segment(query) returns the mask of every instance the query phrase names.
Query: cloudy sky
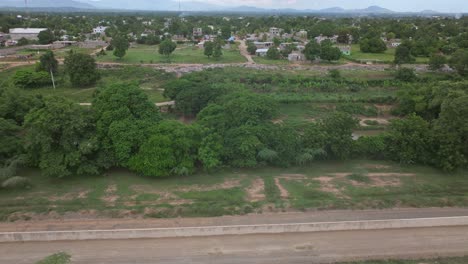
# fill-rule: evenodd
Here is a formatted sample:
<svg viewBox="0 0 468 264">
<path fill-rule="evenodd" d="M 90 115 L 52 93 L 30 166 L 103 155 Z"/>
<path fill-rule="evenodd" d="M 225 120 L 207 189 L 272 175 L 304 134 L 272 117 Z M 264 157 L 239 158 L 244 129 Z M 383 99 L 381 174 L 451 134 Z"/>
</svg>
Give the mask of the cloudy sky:
<svg viewBox="0 0 468 264">
<path fill-rule="evenodd" d="M 325 8 L 337 6 L 349 9 L 360 8 L 364 8 L 372 5 L 376 5 L 396 11 L 413 11 L 432 10 L 448 12 L 468 12 L 468 0 L 197 0 L 199 1 L 213 4 L 229 6 L 234 6 L 245 5 L 269 8 L 275 7 L 303 9 L 307 8 L 314 9 Z M 180 0 L 183 1 L 194 1 L 192 0 Z"/>
</svg>

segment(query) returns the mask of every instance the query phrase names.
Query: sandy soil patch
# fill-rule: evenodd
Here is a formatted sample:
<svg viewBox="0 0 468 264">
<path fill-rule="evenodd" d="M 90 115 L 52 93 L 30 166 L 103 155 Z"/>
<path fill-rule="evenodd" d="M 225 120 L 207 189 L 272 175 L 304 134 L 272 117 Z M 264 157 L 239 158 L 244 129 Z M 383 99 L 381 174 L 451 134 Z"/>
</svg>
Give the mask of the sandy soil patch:
<svg viewBox="0 0 468 264">
<path fill-rule="evenodd" d="M 280 182 L 280 178 L 275 178 L 275 184 L 280 191 L 280 194 L 281 198 L 288 198 L 289 196 L 289 192 L 282 186 Z"/>
<path fill-rule="evenodd" d="M 88 190 L 84 190 L 77 192 L 73 192 L 69 193 L 59 196 L 52 196 L 48 198 L 48 200 L 53 202 L 60 201 L 70 201 L 76 199 L 85 199 L 90 191 Z"/>
<path fill-rule="evenodd" d="M 252 183 L 247 190 L 247 196 L 249 201 L 253 202 L 260 201 L 265 199 L 265 195 L 264 191 L 265 187 L 264 180 L 260 178 L 257 178 L 253 180 Z"/>
<path fill-rule="evenodd" d="M 241 186 L 241 180 L 242 179 L 239 178 L 235 179 L 228 179 L 223 182 L 223 183 L 212 185 L 207 186 L 201 185 L 193 185 L 182 187 L 177 188 L 175 191 L 183 192 L 198 191 L 210 191 L 224 189 L 230 189 Z M 241 178 L 245 177 L 246 176 L 241 176 Z"/>
<path fill-rule="evenodd" d="M 114 193 L 117 191 L 117 186 L 114 184 L 110 184 L 105 191 L 105 195 L 100 199 L 103 201 L 109 206 L 115 206 L 115 202 L 119 199 L 119 196 Z"/>
<path fill-rule="evenodd" d="M 320 190 L 324 192 L 331 193 L 341 198 L 346 197 L 343 193 L 343 190 L 337 188 L 335 184 L 333 184 L 333 180 L 339 179 L 340 178 L 344 178 L 344 177 L 349 174 L 341 174 L 338 176 L 332 177 L 324 176 L 316 178 L 313 179 L 316 180 L 320 182 Z"/>
<path fill-rule="evenodd" d="M 387 165 L 373 164 L 366 164 L 362 166 L 363 168 L 370 169 L 389 169 L 392 167 Z"/>
<path fill-rule="evenodd" d="M 374 121 L 378 122 L 379 125 L 387 125 L 391 122 L 387 119 L 383 118 L 375 118 L 361 117 L 360 120 L 360 125 L 363 127 L 368 127 L 369 125 L 364 122 L 367 121 Z"/>
<path fill-rule="evenodd" d="M 289 180 L 304 180 L 308 178 L 303 174 L 281 174 L 281 175 L 276 178 L 279 178 Z"/>
<path fill-rule="evenodd" d="M 370 177 L 412 177 L 417 175 L 413 173 L 412 173 L 368 173 L 367 176 Z"/>
</svg>

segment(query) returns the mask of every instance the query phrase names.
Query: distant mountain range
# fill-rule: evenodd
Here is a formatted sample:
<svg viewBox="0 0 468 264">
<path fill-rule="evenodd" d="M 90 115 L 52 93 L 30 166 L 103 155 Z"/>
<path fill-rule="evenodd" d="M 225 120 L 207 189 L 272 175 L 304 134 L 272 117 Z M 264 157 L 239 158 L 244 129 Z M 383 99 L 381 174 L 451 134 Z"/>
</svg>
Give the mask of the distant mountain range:
<svg viewBox="0 0 468 264">
<path fill-rule="evenodd" d="M 91 9 L 135 10 L 156 11 L 176 11 L 180 10 L 198 12 L 203 11 L 207 12 L 214 11 L 218 11 L 242 13 L 316 13 L 349 14 L 393 14 L 397 12 L 378 6 L 373 6 L 363 9 L 344 9 L 340 7 L 334 7 L 316 10 L 308 9 L 303 10 L 295 9 L 268 9 L 250 6 L 226 7 L 194 1 L 182 2 L 180 6 L 178 1 L 171 0 L 167 1 L 141 0 L 53 0 L 28 0 L 28 8 L 52 8 Z M 24 8 L 25 4 L 24 0 L 1 0 L 0 7 L 5 7 Z M 428 14 L 433 14 L 438 12 L 430 10 L 425 10 L 419 13 Z"/>
<path fill-rule="evenodd" d="M 62 8 L 64 7 L 82 9 L 91 9 L 96 7 L 85 2 L 74 0 L 28 0 L 27 6 L 30 8 Z M 17 7 L 21 8 L 25 7 L 25 0 L 0 0 L 0 7 Z"/>
</svg>

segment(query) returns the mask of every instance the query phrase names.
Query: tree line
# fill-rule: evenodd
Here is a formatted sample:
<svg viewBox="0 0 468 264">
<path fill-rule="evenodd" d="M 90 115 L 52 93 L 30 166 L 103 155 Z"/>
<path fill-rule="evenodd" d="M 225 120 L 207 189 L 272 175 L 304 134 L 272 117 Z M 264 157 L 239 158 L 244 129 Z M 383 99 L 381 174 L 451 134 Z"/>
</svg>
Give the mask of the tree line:
<svg viewBox="0 0 468 264">
<path fill-rule="evenodd" d="M 388 130 L 380 136 L 353 138 L 353 131 L 358 127 L 358 120 L 340 108 L 315 122 L 299 127 L 274 121 L 279 117 L 277 100 L 267 94 L 253 92 L 247 83 L 220 81 L 224 70 L 208 70 L 186 75 L 165 85 L 165 97 L 177 100 L 177 110 L 188 115 L 196 116 L 196 122 L 189 125 L 176 121 L 164 119 L 157 108 L 136 84 L 118 83 L 99 88 L 94 95 L 91 107 L 83 107 L 64 98 L 55 96 L 43 98 L 27 95 L 16 87 L 2 88 L 0 105 L 1 157 L 5 161 L 21 157 L 27 165 L 39 167 L 44 175 L 54 177 L 68 177 L 74 175 L 96 175 L 111 167 L 123 167 L 149 177 L 164 177 L 191 174 L 201 170 L 212 170 L 222 167 L 292 166 L 305 165 L 318 160 L 339 160 L 362 157 L 374 159 L 389 159 L 405 164 L 426 164 L 449 170 L 466 167 L 468 155 L 468 101 L 466 81 L 438 82 L 427 84 L 415 82 L 404 85 L 398 94 L 398 106 L 394 111 L 402 117 L 392 122 Z"/>
</svg>

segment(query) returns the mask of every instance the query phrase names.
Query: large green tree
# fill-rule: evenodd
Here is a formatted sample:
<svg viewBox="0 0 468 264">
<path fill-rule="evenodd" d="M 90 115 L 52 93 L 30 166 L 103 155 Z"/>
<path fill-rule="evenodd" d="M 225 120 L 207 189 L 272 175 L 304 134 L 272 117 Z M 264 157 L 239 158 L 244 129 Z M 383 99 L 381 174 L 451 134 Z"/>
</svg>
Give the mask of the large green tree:
<svg viewBox="0 0 468 264">
<path fill-rule="evenodd" d="M 0 136 L 1 134 L 0 141 L 0 166 L 4 162 L 13 157 L 21 153 L 22 151 L 21 136 L 20 138 L 21 132 L 21 128 L 16 124 L 14 120 L 8 119 L 0 118 Z"/>
<path fill-rule="evenodd" d="M 368 38 L 361 39 L 359 43 L 360 45 L 360 50 L 365 53 L 381 53 L 388 49 L 387 48 L 385 42 L 381 39 L 377 37 L 376 38 L 366 39 Z"/>
<path fill-rule="evenodd" d="M 404 119 L 397 119 L 392 121 L 385 137 L 386 151 L 388 158 L 399 162 L 403 164 L 425 163 L 429 162 L 430 158 L 428 147 L 430 144 L 430 130 L 429 123 L 422 118 L 414 114 L 412 114 Z"/>
<path fill-rule="evenodd" d="M 152 128 L 148 139 L 144 143 L 137 154 L 130 159 L 129 164 L 131 169 L 146 176 L 155 177 L 165 177 L 175 175 L 185 175 L 193 173 L 195 169 L 195 164 L 197 157 L 200 134 L 199 128 L 195 126 L 188 126 L 175 121 L 164 121 Z"/>
<path fill-rule="evenodd" d="M 324 145 L 324 149 L 328 154 L 328 156 L 338 159 L 346 159 L 350 157 L 352 153 L 353 145 L 353 137 L 352 139 L 353 130 L 358 126 L 358 121 L 350 115 L 346 113 L 338 112 L 334 112 L 329 116 L 321 120 L 319 124 L 325 136 L 323 140 Z"/>
<path fill-rule="evenodd" d="M 25 118 L 25 124 L 26 134 L 25 145 L 28 157 L 31 164 L 39 166 L 44 176 L 59 177 L 65 177 L 73 175 L 93 175 L 98 174 L 101 168 L 98 157 L 99 145 L 96 135 L 91 113 L 89 111 L 75 103 L 59 97 L 49 97 L 44 100 L 44 105 L 31 111 Z"/>
<path fill-rule="evenodd" d="M 51 72 L 53 73 L 57 73 L 58 69 L 58 62 L 55 57 L 53 52 L 49 50 L 48 50 L 40 57 L 39 62 L 37 69 L 39 71 L 45 71 L 49 73 Z"/>
<path fill-rule="evenodd" d="M 130 45 L 128 40 L 125 36 L 119 35 L 115 36 L 114 36 L 111 42 L 111 44 L 114 48 L 113 54 L 120 59 L 124 57 Z"/>
<path fill-rule="evenodd" d="M 97 135 L 102 145 L 102 149 L 106 154 L 108 163 L 111 165 L 127 166 L 129 159 L 136 153 L 141 145 L 147 140 L 149 129 L 160 120 L 160 114 L 154 103 L 150 102 L 146 94 L 135 84 L 114 84 L 98 89 L 93 100 L 92 108 L 94 111 L 97 124 Z"/>
<path fill-rule="evenodd" d="M 305 47 L 304 54 L 307 60 L 314 61 L 319 58 L 320 58 L 321 48 L 320 44 L 319 44 L 315 41 L 310 41 Z"/>
<path fill-rule="evenodd" d="M 468 50 L 464 50 L 460 49 L 461 50 L 458 50 L 454 53 L 449 61 L 449 63 L 450 67 L 454 68 L 460 75 L 464 76 L 468 76 Z"/>
<path fill-rule="evenodd" d="M 39 44 L 45 45 L 48 44 L 52 43 L 55 39 L 55 37 L 52 31 L 48 29 L 47 30 L 41 31 L 38 35 L 38 40 Z"/>
<path fill-rule="evenodd" d="M 204 55 L 208 57 L 209 57 L 213 56 L 214 46 L 215 46 L 213 42 L 211 41 L 207 41 L 206 43 L 205 41 L 204 48 Z"/>
<path fill-rule="evenodd" d="M 394 63 L 399 65 L 402 64 L 407 63 L 411 63 L 415 61 L 415 59 L 411 53 L 411 47 L 407 44 L 404 42 L 399 46 L 397 47 L 395 52 Z"/>
<path fill-rule="evenodd" d="M 449 171 L 457 169 L 457 168 L 466 167 L 468 163 L 468 95 L 464 95 L 456 98 L 450 98 L 444 101 L 441 107 L 441 112 L 439 118 L 434 121 L 433 129 L 434 139 L 432 146 L 435 147 L 435 155 L 433 162 L 436 166 Z"/>
<path fill-rule="evenodd" d="M 71 84 L 76 87 L 83 86 L 88 86 L 96 83 L 96 82 L 100 77 L 95 60 L 94 58 L 89 55 L 80 53 L 70 52 L 66 57 L 64 62 L 66 71 L 69 76 Z"/>
<path fill-rule="evenodd" d="M 163 40 L 159 46 L 159 54 L 166 56 L 168 58 L 173 53 L 177 46 L 175 42 L 173 42 L 170 38 L 166 38 L 164 41 Z"/>
<path fill-rule="evenodd" d="M 276 60 L 280 59 L 281 55 L 277 47 L 275 46 L 269 48 L 266 54 L 266 57 L 271 60 Z"/>
</svg>

